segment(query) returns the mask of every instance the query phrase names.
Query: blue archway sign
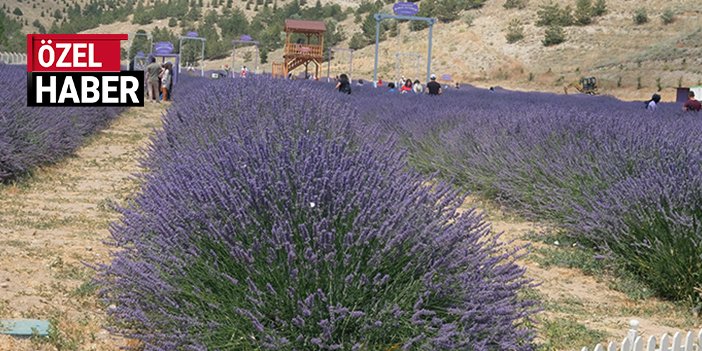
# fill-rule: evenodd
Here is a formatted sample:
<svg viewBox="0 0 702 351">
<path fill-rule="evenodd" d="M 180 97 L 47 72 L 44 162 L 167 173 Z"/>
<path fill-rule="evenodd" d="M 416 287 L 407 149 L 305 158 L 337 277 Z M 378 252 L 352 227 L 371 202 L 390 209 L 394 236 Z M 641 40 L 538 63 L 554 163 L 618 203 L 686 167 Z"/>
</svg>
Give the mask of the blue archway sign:
<svg viewBox="0 0 702 351">
<path fill-rule="evenodd" d="M 380 31 L 380 27 L 381 21 L 388 19 L 418 21 L 424 21 L 429 25 L 428 40 L 426 81 L 430 81 L 432 50 L 432 45 L 433 25 L 438 21 L 434 18 L 421 17 L 402 15 L 392 15 L 377 13 L 374 16 L 376 23 L 375 50 L 374 70 L 373 77 L 373 84 L 377 86 L 378 78 L 378 63 L 379 53 Z"/>
<path fill-rule="evenodd" d="M 172 43 L 164 41 L 165 42 L 160 42 L 154 43 L 154 47 L 153 52 L 159 55 L 164 55 L 170 54 L 174 51 L 174 47 Z"/>
<path fill-rule="evenodd" d="M 393 13 L 394 11 L 395 15 L 402 16 L 413 16 L 417 14 L 419 10 L 419 9 L 416 3 L 408 2 L 399 2 L 394 4 L 393 9 Z"/>
</svg>

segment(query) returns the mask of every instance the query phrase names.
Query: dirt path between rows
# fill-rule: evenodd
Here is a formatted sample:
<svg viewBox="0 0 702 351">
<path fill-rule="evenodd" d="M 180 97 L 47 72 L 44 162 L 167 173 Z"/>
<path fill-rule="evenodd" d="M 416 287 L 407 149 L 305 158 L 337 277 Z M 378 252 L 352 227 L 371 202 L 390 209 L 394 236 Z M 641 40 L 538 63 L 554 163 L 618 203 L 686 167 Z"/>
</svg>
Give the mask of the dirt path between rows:
<svg viewBox="0 0 702 351">
<path fill-rule="evenodd" d="M 58 327 L 46 341 L 21 340 L 0 335 L 0 351 L 77 350 L 116 350 L 126 342 L 112 336 L 103 328 L 105 315 L 95 296 L 95 287 L 89 283 L 94 273 L 81 262 L 94 263 L 103 262 L 109 258 L 109 248 L 102 242 L 109 237 L 108 224 L 118 216 L 111 208 L 114 203 L 122 203 L 135 191 L 137 184 L 131 176 L 139 170 L 138 159 L 154 130 L 160 127 L 164 105 L 148 104 L 145 108 L 134 108 L 125 112 L 107 128 L 93 136 L 72 156 L 56 164 L 39 169 L 32 177 L 19 181 L 13 185 L 0 186 L 0 319 L 22 318 L 49 319 Z"/>
<path fill-rule="evenodd" d="M 534 238 L 545 237 L 554 232 L 554 228 L 527 221 L 512 215 L 491 203 L 469 196 L 463 206 L 481 208 L 493 230 L 502 234 L 503 241 L 513 241 L 512 245 L 530 245 L 529 254 L 518 263 L 527 268 L 527 276 L 540 284 L 534 293 L 543 303 L 544 310 L 538 317 L 539 322 L 537 339 L 545 350 L 581 350 L 583 346 L 592 350 L 596 343 L 613 341 L 620 344 L 626 335 L 631 318 L 639 321 L 639 334 L 647 337 L 653 335 L 659 337 L 664 333 L 672 334 L 684 330 L 694 330 L 696 334 L 702 326 L 701 320 L 693 314 L 689 306 L 664 301 L 651 297 L 635 299 L 622 292 L 627 290 L 622 281 L 606 274 L 602 275 L 587 275 L 580 269 L 567 268 L 553 264 L 543 265 L 544 260 L 553 260 L 553 255 L 566 256 L 564 260 L 571 259 L 577 249 L 567 248 L 556 240 L 540 240 Z"/>
</svg>

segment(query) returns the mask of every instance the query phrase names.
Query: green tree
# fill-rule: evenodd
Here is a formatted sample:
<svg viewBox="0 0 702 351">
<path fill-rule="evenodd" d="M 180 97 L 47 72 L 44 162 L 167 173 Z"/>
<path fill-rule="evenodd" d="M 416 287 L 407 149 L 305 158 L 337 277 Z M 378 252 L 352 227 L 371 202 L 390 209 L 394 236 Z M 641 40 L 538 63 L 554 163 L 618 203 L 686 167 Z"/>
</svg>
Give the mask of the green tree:
<svg viewBox="0 0 702 351">
<path fill-rule="evenodd" d="M 566 41 L 565 33 L 562 27 L 557 25 L 551 25 L 546 29 L 545 34 L 544 40 L 542 42 L 544 46 L 550 46 L 557 45 L 561 43 Z"/>
<path fill-rule="evenodd" d="M 5 13 L 0 11 L 0 49 L 5 41 L 4 33 L 5 35 L 5 21 L 7 20 L 5 14 Z"/>
<path fill-rule="evenodd" d="M 593 6 L 592 15 L 596 17 L 602 16 L 607 13 L 607 9 L 606 0 L 596 0 Z"/>
<path fill-rule="evenodd" d="M 41 23 L 38 19 L 35 19 L 32 23 L 33 26 L 38 29 L 39 33 L 46 33 L 46 29 Z"/>
<path fill-rule="evenodd" d="M 520 20 L 514 17 L 509 23 L 506 34 L 506 39 L 508 43 L 514 43 L 523 39 L 524 37 L 524 29 L 522 24 Z"/>
<path fill-rule="evenodd" d="M 17 16 L 23 16 L 23 12 L 17 7 L 13 10 L 13 14 Z"/>
<path fill-rule="evenodd" d="M 574 15 L 575 19 L 575 23 L 582 26 L 592 23 L 592 17 L 593 11 L 592 4 L 591 0 L 577 0 L 576 5 L 576 9 Z"/>
<path fill-rule="evenodd" d="M 136 7 L 132 21 L 133 24 L 138 24 L 143 25 L 150 24 L 152 21 L 152 16 L 151 11 L 147 11 L 144 7 L 141 2 Z"/>
<path fill-rule="evenodd" d="M 369 13 L 364 20 L 362 24 L 362 32 L 365 38 L 374 40 L 376 33 L 376 21 L 372 13 Z M 381 34 L 383 28 L 381 26 Z"/>
<path fill-rule="evenodd" d="M 202 16 L 201 11 L 201 7 L 200 7 L 194 6 L 196 7 L 191 7 L 189 11 L 185 17 L 186 20 L 193 21 L 198 21 L 201 17 Z"/>
<path fill-rule="evenodd" d="M 142 34 L 146 34 L 146 32 L 142 29 L 137 30 L 137 35 L 133 39 L 131 43 L 130 50 L 130 56 L 132 56 L 127 59 L 131 60 L 139 51 L 146 52 L 150 51 L 149 45 L 150 45 L 148 38 Z"/>
<path fill-rule="evenodd" d="M 537 11 L 538 19 L 536 23 L 539 26 L 558 26 L 563 27 L 572 25 L 574 20 L 572 16 L 570 5 L 562 8 L 557 3 L 551 2 L 540 7 Z"/>
<path fill-rule="evenodd" d="M 647 12 L 645 8 L 639 8 L 635 10 L 633 17 L 633 22 L 638 25 L 640 25 L 644 24 L 648 22 L 648 17 Z"/>
<path fill-rule="evenodd" d="M 349 47 L 352 49 L 356 50 L 360 49 L 364 47 L 368 44 L 367 40 L 364 36 L 363 34 L 356 32 L 351 38 L 349 43 Z"/>
<path fill-rule="evenodd" d="M 222 35 L 226 38 L 234 38 L 247 33 L 249 25 L 249 22 L 246 16 L 240 8 L 236 8 L 228 15 L 224 15 L 220 17 L 218 21 L 218 25 L 222 31 Z"/>
<path fill-rule="evenodd" d="M 436 2 L 434 9 L 434 13 L 432 15 L 442 22 L 451 22 L 456 20 L 459 18 L 459 14 L 461 10 L 464 5 L 462 2 L 468 0 L 441 0 Z"/>
<path fill-rule="evenodd" d="M 177 25 L 177 20 L 175 18 L 171 17 L 168 22 L 168 26 L 172 28 L 172 27 L 176 27 Z"/>
<path fill-rule="evenodd" d="M 436 0 L 425 0 L 420 3 L 418 15 L 424 17 L 429 17 L 433 16 L 434 10 L 436 6 Z M 428 27 L 427 23 L 423 21 L 412 21 L 409 26 L 411 31 L 417 31 L 422 30 Z"/>
</svg>

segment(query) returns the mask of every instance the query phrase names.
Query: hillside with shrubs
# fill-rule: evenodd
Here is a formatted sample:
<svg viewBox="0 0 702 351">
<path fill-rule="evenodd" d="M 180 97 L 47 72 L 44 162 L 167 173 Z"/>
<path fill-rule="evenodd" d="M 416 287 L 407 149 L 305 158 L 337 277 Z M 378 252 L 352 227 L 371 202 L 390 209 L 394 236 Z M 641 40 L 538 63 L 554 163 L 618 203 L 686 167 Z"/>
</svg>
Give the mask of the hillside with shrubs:
<svg viewBox="0 0 702 351">
<path fill-rule="evenodd" d="M 562 86 L 585 75 L 597 76 L 608 91 L 623 97 L 648 97 L 653 90 L 670 94 L 675 87 L 702 84 L 700 32 L 700 11 L 683 2 L 670 3 L 659 0 L 647 0 L 632 4 L 622 0 L 578 0 L 560 1 L 538 0 L 420 0 L 418 15 L 438 18 L 434 33 L 433 67 L 438 74 L 450 74 L 455 80 L 482 85 L 499 85 L 532 89 L 562 91 Z M 369 78 L 372 72 L 375 23 L 372 13 L 391 11 L 393 1 L 285 0 L 97 0 L 78 2 L 59 0 L 18 0 L 2 4 L 0 46 L 3 50 L 23 51 L 23 32 L 150 32 L 156 41 L 165 40 L 177 42 L 176 37 L 190 31 L 197 31 L 207 39 L 206 55 L 209 69 L 219 68 L 231 54 L 230 41 L 246 33 L 260 42 L 260 60 L 263 70 L 270 70 L 270 62 L 280 59 L 284 36 L 282 30 L 284 18 L 322 19 L 327 23 L 326 46 L 355 48 L 354 72 Z M 386 76 L 395 76 L 399 65 L 402 74 L 421 77 L 425 65 L 427 27 L 423 22 L 383 21 L 382 26 L 380 72 Z M 348 69 L 346 57 L 332 57 L 332 69 L 336 74 Z M 394 57 L 397 52 L 421 55 L 419 64 Z M 195 50 L 185 54 L 184 63 L 196 60 Z M 137 43 L 133 53 L 146 43 Z M 253 61 L 250 52 L 246 59 Z"/>
</svg>

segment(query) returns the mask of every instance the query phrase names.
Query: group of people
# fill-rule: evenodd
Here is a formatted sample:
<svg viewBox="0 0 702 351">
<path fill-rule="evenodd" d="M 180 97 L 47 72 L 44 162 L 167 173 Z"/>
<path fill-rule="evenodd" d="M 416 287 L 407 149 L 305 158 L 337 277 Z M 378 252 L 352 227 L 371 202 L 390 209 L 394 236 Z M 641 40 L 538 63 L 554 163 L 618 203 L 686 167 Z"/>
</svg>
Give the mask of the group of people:
<svg viewBox="0 0 702 351">
<path fill-rule="evenodd" d="M 147 93 L 153 102 L 160 102 L 161 98 L 164 101 L 169 101 L 169 99 L 172 89 L 173 66 L 171 62 L 166 62 L 162 64 L 157 63 L 155 57 L 150 57 L 149 62 L 145 69 L 147 89 Z"/>
<path fill-rule="evenodd" d="M 692 90 L 688 92 L 688 97 L 687 101 L 683 105 L 682 110 L 688 112 L 698 112 L 702 110 L 702 103 L 695 98 L 695 94 Z M 661 100 L 661 96 L 658 94 L 653 94 L 652 98 L 646 101 L 646 110 L 656 111 L 657 107 Z"/>
<path fill-rule="evenodd" d="M 438 95 L 442 94 L 444 90 L 440 84 L 436 80 L 436 75 L 432 74 L 430 77 L 430 81 L 424 87 L 418 79 L 413 81 L 402 76 L 401 82 L 403 83 L 398 83 L 399 89 L 400 94 L 409 94 L 407 93 L 421 94 L 425 92 L 431 95 Z M 398 91 L 396 83 L 390 82 L 388 84 L 389 92 L 394 93 Z M 383 81 L 379 80 L 379 87 L 380 83 Z"/>
<path fill-rule="evenodd" d="M 413 81 L 402 76 L 402 83 L 398 83 L 400 94 L 409 94 L 407 93 L 421 94 L 425 92 L 430 95 L 438 95 L 442 94 L 444 89 L 442 88 L 441 84 L 436 81 L 436 75 L 432 74 L 430 77 L 430 82 L 426 84 L 425 88 L 418 79 Z M 346 74 L 341 74 L 336 78 L 337 83 L 335 89 L 342 93 L 351 94 L 351 82 L 349 78 Z M 393 82 L 388 82 L 387 87 L 389 93 L 398 93 L 398 86 Z M 376 87 L 383 87 L 382 77 L 379 77 Z M 364 86 L 364 81 L 360 78 L 356 86 Z M 456 83 L 456 84 L 458 88 L 458 83 Z"/>
</svg>

